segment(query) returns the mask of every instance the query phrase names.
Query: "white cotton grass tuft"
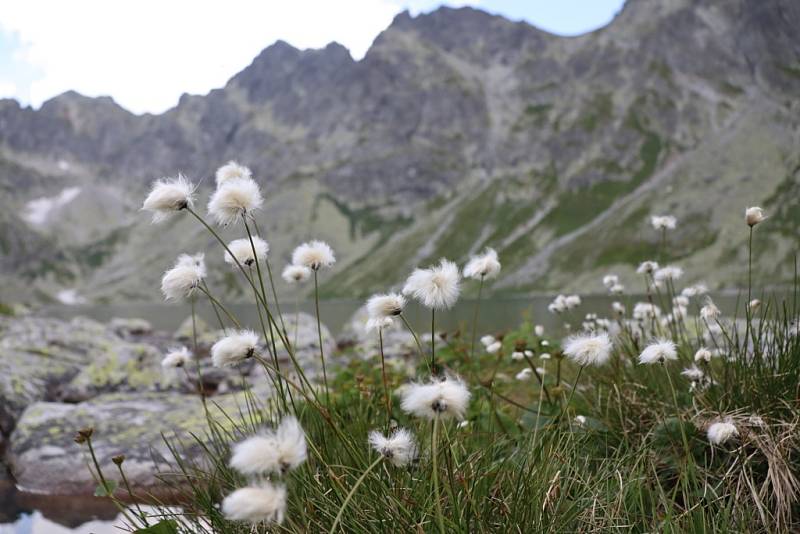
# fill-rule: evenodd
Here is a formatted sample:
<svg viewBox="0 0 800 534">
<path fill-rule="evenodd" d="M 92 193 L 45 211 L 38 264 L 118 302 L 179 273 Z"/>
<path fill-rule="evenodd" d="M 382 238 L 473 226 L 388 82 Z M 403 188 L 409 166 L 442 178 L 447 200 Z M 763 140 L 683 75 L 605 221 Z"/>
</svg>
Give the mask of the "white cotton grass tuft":
<svg viewBox="0 0 800 534">
<path fill-rule="evenodd" d="M 290 284 L 298 284 L 306 281 L 311 277 L 312 273 L 311 268 L 301 265 L 287 265 L 283 270 L 281 275 L 284 281 Z"/>
<path fill-rule="evenodd" d="M 519 372 L 515 375 L 515 379 L 519 381 L 526 381 L 530 380 L 531 377 L 533 372 L 531 368 L 529 367 L 525 367 L 527 368 L 524 368 Z"/>
<path fill-rule="evenodd" d="M 369 298 L 366 304 L 367 311 L 369 318 L 383 318 L 396 316 L 401 314 L 406 304 L 406 300 L 403 295 L 396 293 L 390 293 L 375 295 Z"/>
<path fill-rule="evenodd" d="M 698 382 L 702 380 L 706 376 L 702 369 L 698 368 L 694 363 L 692 366 L 684 369 L 681 371 L 681 375 L 691 381 Z"/>
<path fill-rule="evenodd" d="M 610 337 L 605 333 L 598 334 L 588 334 L 571 336 L 565 340 L 563 347 L 564 354 L 573 361 L 580 365 L 584 366 L 589 365 L 600 366 L 604 364 L 609 360 L 613 347 Z"/>
<path fill-rule="evenodd" d="M 676 228 L 677 221 L 675 217 L 670 215 L 662 215 L 660 216 L 656 215 L 651 217 L 650 221 L 653 228 L 657 230 L 671 230 Z"/>
<path fill-rule="evenodd" d="M 614 301 L 611 306 L 612 310 L 616 315 L 620 316 L 624 316 L 626 313 L 626 309 L 624 305 L 620 302 L 618 301 Z"/>
<path fill-rule="evenodd" d="M 189 362 L 192 360 L 192 355 L 187 347 L 179 347 L 170 349 L 162 360 L 162 367 L 167 368 L 182 368 Z"/>
<path fill-rule="evenodd" d="M 658 283 L 669 281 L 674 281 L 679 279 L 683 276 L 684 272 L 682 268 L 672 265 L 662 267 L 657 269 L 653 275 L 654 280 Z"/>
<path fill-rule="evenodd" d="M 248 179 L 252 178 L 252 172 L 248 167 L 241 165 L 235 161 L 232 160 L 217 169 L 215 176 L 217 187 L 228 181 L 241 178 Z"/>
<path fill-rule="evenodd" d="M 386 460 L 396 467 L 404 467 L 409 465 L 417 458 L 418 452 L 418 446 L 411 432 L 403 428 L 397 428 L 388 438 L 377 431 L 370 432 L 368 440 L 371 447 L 384 457 Z"/>
<path fill-rule="evenodd" d="M 240 330 L 226 336 L 214 343 L 211 349 L 212 362 L 217 367 L 231 366 L 256 355 L 259 341 L 258 335 L 254 332 L 250 330 Z"/>
<path fill-rule="evenodd" d="M 442 258 L 438 264 L 426 269 L 415 269 L 408 278 L 401 293 L 412 297 L 428 308 L 441 310 L 451 308 L 458 299 L 460 292 L 460 277 L 459 270 L 455 263 Z"/>
<path fill-rule="evenodd" d="M 259 485 L 237 489 L 223 500 L 221 508 L 224 515 L 228 520 L 249 522 L 254 525 L 261 523 L 269 523 L 280 524 L 284 521 L 287 503 L 287 495 L 285 486 L 273 484 L 268 482 L 263 482 Z"/>
<path fill-rule="evenodd" d="M 616 283 L 618 284 L 615 284 L 609 288 L 609 293 L 613 295 L 619 295 L 623 294 L 625 290 L 625 286 L 620 283 Z"/>
<path fill-rule="evenodd" d="M 714 445 L 720 445 L 725 443 L 738 436 L 739 432 L 736 426 L 732 423 L 728 421 L 722 421 L 720 422 L 715 422 L 708 427 L 707 436 L 710 443 Z"/>
<path fill-rule="evenodd" d="M 578 295 L 570 295 L 566 297 L 564 301 L 566 305 L 567 309 L 572 309 L 576 308 L 581 305 L 582 301 L 581 297 Z"/>
<path fill-rule="evenodd" d="M 494 341 L 494 342 L 485 347 L 487 352 L 491 354 L 494 354 L 498 352 L 502 347 L 502 342 L 500 341 Z"/>
<path fill-rule="evenodd" d="M 603 277 L 602 282 L 603 286 L 607 289 L 612 290 L 610 289 L 619 283 L 619 277 L 615 274 L 608 274 Z"/>
<path fill-rule="evenodd" d="M 208 205 L 208 211 L 217 223 L 222 226 L 226 226 L 238 222 L 244 215 L 249 214 L 259 209 L 263 204 L 263 198 L 258 185 L 252 178 L 235 178 L 223 182 L 212 195 Z"/>
<path fill-rule="evenodd" d="M 327 268 L 332 266 L 336 260 L 333 250 L 326 242 L 316 240 L 301 244 L 294 249 L 292 256 L 292 264 L 297 265 L 304 266 L 316 272 L 323 267 Z"/>
<path fill-rule="evenodd" d="M 721 316 L 721 312 L 710 297 L 707 297 L 705 305 L 701 308 L 700 313 L 701 318 L 707 321 L 715 321 Z"/>
<path fill-rule="evenodd" d="M 284 474 L 289 471 L 295 469 L 307 459 L 307 446 L 305 433 L 295 416 L 285 416 L 276 428 L 270 429 L 236 444 L 233 448 L 230 466 L 245 475 L 260 475 L 272 473 Z"/>
<path fill-rule="evenodd" d="M 163 274 L 161 284 L 161 290 L 166 300 L 175 300 L 191 296 L 192 294 L 206 276 L 206 269 L 204 259 L 204 253 L 194 255 L 182 254 L 178 258 L 174 266 Z"/>
<path fill-rule="evenodd" d="M 545 334 L 545 330 L 543 326 L 541 325 L 535 325 L 534 330 L 534 334 L 539 337 L 541 337 Z"/>
<path fill-rule="evenodd" d="M 390 327 L 394 324 L 394 320 L 391 316 L 384 317 L 369 317 L 365 324 L 365 329 L 367 332 L 383 330 L 384 329 Z"/>
<path fill-rule="evenodd" d="M 762 222 L 767 218 L 764 214 L 762 208 L 758 207 L 748 207 L 745 212 L 745 221 L 747 225 L 751 228 L 758 224 Z"/>
<path fill-rule="evenodd" d="M 659 264 L 655 261 L 648 260 L 641 262 L 636 271 L 639 274 L 648 274 L 652 275 L 656 271 L 659 269 Z"/>
<path fill-rule="evenodd" d="M 646 364 L 665 363 L 670 360 L 677 360 L 678 357 L 676 344 L 672 341 L 667 339 L 656 339 L 647 346 L 639 356 L 639 363 Z"/>
<path fill-rule="evenodd" d="M 657 319 L 661 314 L 661 310 L 655 304 L 647 302 L 639 302 L 634 305 L 633 314 L 632 313 L 634 320 L 643 321 Z"/>
<path fill-rule="evenodd" d="M 249 238 L 236 239 L 228 244 L 229 252 L 225 250 L 224 261 L 229 264 L 235 266 L 237 265 L 235 259 L 243 266 L 251 266 L 256 260 L 263 261 L 267 257 L 269 250 L 269 246 L 267 242 L 258 236 L 252 236 L 252 245 Z M 255 255 L 253 251 L 255 248 Z"/>
<path fill-rule="evenodd" d="M 487 247 L 483 253 L 470 259 L 465 266 L 463 272 L 464 277 L 479 280 L 483 279 L 487 280 L 495 278 L 499 275 L 501 269 L 501 265 L 498 259 L 498 256 L 495 250 Z"/>
<path fill-rule="evenodd" d="M 681 295 L 689 298 L 706 294 L 708 291 L 708 287 L 705 283 L 701 282 L 687 287 L 686 287 L 681 291 Z"/>
<path fill-rule="evenodd" d="M 485 346 L 483 347 L 487 347 L 492 344 L 496 341 L 495 337 L 491 335 L 485 335 L 480 338 L 480 342 Z"/>
<path fill-rule="evenodd" d="M 405 386 L 402 390 L 401 409 L 407 413 L 423 418 L 432 420 L 438 418 L 454 418 L 462 420 L 471 395 L 467 387 L 460 378 L 452 376 L 432 378 L 428 383 L 412 383 Z"/>
<path fill-rule="evenodd" d="M 163 178 L 154 182 L 150 192 L 144 201 L 141 209 L 145 211 L 149 211 L 153 213 L 153 223 L 158 223 L 165 220 L 175 213 L 184 209 L 193 207 L 194 199 L 194 194 L 196 187 L 181 174 L 173 178 Z"/>
<path fill-rule="evenodd" d="M 754 312 L 758 310 L 761 306 L 761 301 L 758 299 L 752 299 L 748 304 L 749 309 Z"/>
<path fill-rule="evenodd" d="M 694 356 L 694 361 L 700 363 L 700 362 L 709 363 L 712 358 L 712 352 L 705 347 L 700 347 L 696 352 Z"/>
</svg>

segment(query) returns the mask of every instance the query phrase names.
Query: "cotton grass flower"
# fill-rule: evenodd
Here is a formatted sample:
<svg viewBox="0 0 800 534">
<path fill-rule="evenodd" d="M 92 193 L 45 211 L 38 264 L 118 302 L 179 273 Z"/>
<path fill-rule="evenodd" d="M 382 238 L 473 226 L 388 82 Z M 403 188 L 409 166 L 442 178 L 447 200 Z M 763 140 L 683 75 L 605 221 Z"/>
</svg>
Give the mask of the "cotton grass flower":
<svg viewBox="0 0 800 534">
<path fill-rule="evenodd" d="M 369 444 L 375 450 L 395 467 L 405 467 L 412 463 L 416 458 L 418 453 L 418 446 L 411 432 L 403 428 L 399 428 L 392 433 L 388 438 L 376 430 L 369 433 Z"/>
<path fill-rule="evenodd" d="M 514 351 L 511 355 L 511 359 L 515 361 L 520 361 L 524 359 L 525 358 L 525 354 L 524 352 Z"/>
<path fill-rule="evenodd" d="M 283 523 L 285 517 L 287 500 L 287 494 L 284 486 L 264 482 L 257 486 L 241 488 L 228 495 L 223 501 L 221 506 L 222 512 L 227 519 L 234 521 L 245 521 L 255 525 L 261 523 L 270 523 L 279 524 Z"/>
<path fill-rule="evenodd" d="M 158 223 L 165 220 L 175 213 L 184 209 L 193 207 L 195 186 L 182 175 L 172 178 L 165 178 L 155 181 L 150 192 L 143 203 L 142 210 L 153 212 L 153 223 Z"/>
<path fill-rule="evenodd" d="M 634 319 L 640 321 L 645 321 L 659 318 L 661 314 L 661 310 L 654 304 L 647 302 L 639 302 L 634 305 L 633 314 L 632 313 Z"/>
<path fill-rule="evenodd" d="M 672 230 L 676 228 L 677 221 L 675 217 L 670 215 L 664 215 L 660 216 L 652 216 L 650 220 L 652 227 L 657 230 Z"/>
<path fill-rule="evenodd" d="M 215 191 L 208 204 L 208 211 L 217 223 L 223 227 L 237 222 L 245 215 L 255 211 L 263 206 L 263 199 L 258 184 L 250 178 L 235 178 L 223 182 Z"/>
<path fill-rule="evenodd" d="M 243 178 L 244 179 L 248 179 L 252 178 L 252 172 L 248 167 L 238 164 L 237 162 L 232 160 L 222 166 L 217 170 L 215 175 L 216 183 L 218 187 L 224 183 L 231 180 Z"/>
<path fill-rule="evenodd" d="M 369 332 L 381 330 L 390 327 L 395 323 L 392 317 L 371 317 L 366 321 L 365 326 L 365 330 Z"/>
<path fill-rule="evenodd" d="M 659 264 L 655 261 L 648 260 L 641 263 L 636 270 L 637 274 L 648 274 L 652 275 L 656 271 L 659 269 Z"/>
<path fill-rule="evenodd" d="M 226 251 L 224 255 L 224 261 L 231 265 L 236 266 L 236 259 L 241 265 L 250 266 L 257 260 L 262 261 L 267 257 L 269 250 L 269 246 L 267 242 L 258 236 L 252 236 L 252 245 L 249 238 L 236 239 L 228 244 L 228 248 L 230 252 Z M 255 248 L 255 255 L 253 251 Z"/>
<path fill-rule="evenodd" d="M 710 443 L 714 445 L 720 445 L 725 443 L 738 436 L 739 432 L 737 428 L 733 423 L 726 421 L 722 422 L 715 422 L 708 427 L 707 436 Z"/>
<path fill-rule="evenodd" d="M 609 288 L 609 293 L 613 295 L 619 295 L 623 294 L 625 290 L 625 286 L 622 284 L 619 283 L 615 284 Z"/>
<path fill-rule="evenodd" d="M 381 294 L 375 295 L 369 298 L 366 305 L 368 316 L 371 318 L 384 318 L 396 316 L 401 314 L 406 304 L 406 300 L 403 295 L 395 293 Z"/>
<path fill-rule="evenodd" d="M 559 294 L 555 298 L 548 306 L 548 310 L 552 313 L 560 314 L 567 310 L 566 296 Z"/>
<path fill-rule="evenodd" d="M 758 299 L 753 299 L 749 302 L 748 306 L 751 311 L 757 311 L 760 307 L 762 302 Z"/>
<path fill-rule="evenodd" d="M 573 336 L 567 339 L 564 344 L 563 349 L 564 354 L 573 361 L 582 366 L 591 365 L 600 366 L 606 363 L 610 358 L 613 346 L 608 334 L 602 333 L 594 335 L 590 334 Z"/>
<path fill-rule="evenodd" d="M 496 341 L 485 347 L 486 351 L 491 354 L 494 354 L 498 352 L 502 347 L 502 343 L 500 341 Z"/>
<path fill-rule="evenodd" d="M 602 280 L 603 286 L 610 290 L 614 286 L 619 283 L 619 277 L 615 274 L 609 274 L 604 276 Z"/>
<path fill-rule="evenodd" d="M 537 337 L 541 337 L 545 334 L 545 330 L 543 326 L 541 325 L 535 325 L 534 329 L 534 333 Z"/>
<path fill-rule="evenodd" d="M 615 314 L 619 316 L 623 316 L 626 314 L 626 310 L 625 306 L 621 303 L 617 301 L 613 301 L 611 306 L 612 310 Z"/>
<path fill-rule="evenodd" d="M 174 300 L 189 297 L 200 284 L 206 275 L 206 269 L 204 261 L 204 254 L 201 253 L 193 256 L 185 254 L 179 256 L 174 267 L 164 273 L 161 283 L 161 290 L 166 300 Z"/>
<path fill-rule="evenodd" d="M 495 343 L 496 339 L 495 340 L 494 336 L 489 335 L 485 335 L 480 338 L 480 342 L 486 347 L 487 347 L 492 344 Z"/>
<path fill-rule="evenodd" d="M 762 222 L 767 218 L 764 214 L 762 208 L 758 207 L 748 207 L 745 212 L 745 221 L 747 225 L 751 228 L 758 224 Z"/>
<path fill-rule="evenodd" d="M 689 298 L 706 294 L 708 291 L 708 286 L 704 283 L 700 282 L 691 286 L 688 286 L 681 291 L 681 295 Z"/>
<path fill-rule="evenodd" d="M 406 386 L 402 391 L 401 409 L 407 413 L 423 418 L 432 420 L 438 418 L 449 418 L 454 417 L 462 421 L 471 395 L 465 384 L 458 377 L 449 377 L 435 378 L 426 383 L 413 383 Z"/>
<path fill-rule="evenodd" d="M 694 382 L 698 382 L 704 379 L 705 375 L 702 369 L 693 364 L 691 367 L 683 369 L 681 372 L 681 375 Z"/>
<path fill-rule="evenodd" d="M 162 361 L 162 367 L 167 368 L 182 368 L 189 362 L 192 360 L 192 355 L 188 348 L 184 347 L 170 349 Z"/>
<path fill-rule="evenodd" d="M 704 347 L 700 347 L 696 352 L 694 356 L 694 361 L 699 363 L 702 362 L 709 363 L 712 358 L 712 354 L 710 350 Z"/>
<path fill-rule="evenodd" d="M 311 269 L 302 265 L 287 265 L 283 270 L 281 275 L 284 281 L 290 284 L 298 284 L 306 281 L 311 277 L 312 273 Z"/>
<path fill-rule="evenodd" d="M 665 339 L 657 339 L 646 347 L 639 356 L 639 363 L 644 364 L 665 363 L 670 360 L 678 360 L 677 347 L 673 341 Z"/>
<path fill-rule="evenodd" d="M 231 366 L 256 355 L 259 338 L 255 332 L 248 330 L 240 330 L 224 337 L 216 342 L 211 349 L 212 363 L 218 367 Z"/>
<path fill-rule="evenodd" d="M 401 292 L 405 295 L 409 295 L 428 308 L 441 310 L 451 308 L 458 299 L 460 292 L 460 277 L 458 268 L 455 263 L 442 259 L 439 264 L 426 269 L 415 269 L 407 280 Z"/>
<path fill-rule="evenodd" d="M 660 268 L 656 270 L 653 276 L 656 283 L 660 283 L 668 281 L 674 281 L 680 279 L 684 273 L 683 269 L 677 266 L 671 265 Z"/>
<path fill-rule="evenodd" d="M 294 416 L 286 416 L 276 428 L 267 430 L 260 434 L 249 438 L 237 444 L 233 448 L 230 466 L 245 475 L 259 475 L 273 473 L 284 474 L 289 471 L 295 469 L 307 459 L 307 450 L 306 435 L 299 422 Z"/>
<path fill-rule="evenodd" d="M 332 266 L 336 261 L 334 253 L 332 249 L 326 242 L 316 240 L 301 244 L 294 249 L 292 256 L 292 264 L 297 265 L 304 266 L 316 272 L 323 267 L 327 268 Z"/>
<path fill-rule="evenodd" d="M 482 254 L 471 258 L 464 267 L 463 274 L 465 278 L 469 278 L 477 280 L 485 279 L 487 280 L 495 278 L 500 274 L 501 267 L 496 251 L 491 248 L 486 248 Z"/>
<path fill-rule="evenodd" d="M 572 309 L 576 308 L 581 305 L 582 301 L 580 295 L 570 295 L 564 298 L 564 302 L 567 308 L 568 309 Z"/>
<path fill-rule="evenodd" d="M 523 369 L 515 375 L 516 380 L 521 381 L 529 381 L 533 372 L 531 368 L 528 367 Z"/>
<path fill-rule="evenodd" d="M 720 317 L 721 313 L 719 309 L 710 298 L 706 298 L 706 304 L 701 308 L 700 313 L 701 318 L 707 321 L 714 321 Z"/>
</svg>

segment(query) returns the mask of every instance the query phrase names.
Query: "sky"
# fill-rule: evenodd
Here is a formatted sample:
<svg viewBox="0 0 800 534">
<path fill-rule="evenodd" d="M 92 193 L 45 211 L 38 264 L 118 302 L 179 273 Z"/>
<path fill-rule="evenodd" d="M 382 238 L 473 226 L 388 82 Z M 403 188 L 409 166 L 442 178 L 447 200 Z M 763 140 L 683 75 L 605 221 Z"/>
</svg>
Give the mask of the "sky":
<svg viewBox="0 0 800 534">
<path fill-rule="evenodd" d="M 24 104 L 39 107 L 41 103 L 70 89 L 88 96 L 109 96 L 132 113 L 159 113 L 176 105 L 181 93 L 203 94 L 226 83 L 228 79 L 248 65 L 261 50 L 280 38 L 299 48 L 319 48 L 334 40 L 348 48 L 355 59 L 361 59 L 376 36 L 389 25 L 395 15 L 406 9 L 414 15 L 431 11 L 442 5 L 457 7 L 467 5 L 516 20 L 524 20 L 553 34 L 576 35 L 605 26 L 622 7 L 623 0 L 227 0 L 6 0 L 0 12 L 0 98 L 14 98 Z"/>
</svg>

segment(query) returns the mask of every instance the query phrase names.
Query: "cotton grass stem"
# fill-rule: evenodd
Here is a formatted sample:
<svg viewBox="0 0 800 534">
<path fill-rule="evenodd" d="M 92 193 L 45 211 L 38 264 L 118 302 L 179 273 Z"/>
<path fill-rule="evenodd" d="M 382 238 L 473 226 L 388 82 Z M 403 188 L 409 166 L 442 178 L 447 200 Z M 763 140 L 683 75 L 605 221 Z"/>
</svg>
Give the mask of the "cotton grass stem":
<svg viewBox="0 0 800 534">
<path fill-rule="evenodd" d="M 423 362 L 426 360 L 421 342 L 418 336 L 406 318 L 404 314 L 401 313 L 399 316 L 408 330 L 412 335 L 417 346 L 420 358 Z M 432 372 L 431 368 L 428 370 Z"/>
<path fill-rule="evenodd" d="M 346 497 L 344 502 L 339 510 L 332 526 L 329 532 L 330 534 L 334 533 L 339 525 L 343 514 L 355 493 L 371 471 L 383 460 L 383 457 L 379 455 L 377 459 L 371 463 L 369 467 L 364 472 L 355 483 Z"/>
<path fill-rule="evenodd" d="M 386 370 L 382 329 L 378 327 L 379 343 L 381 362 L 381 369 L 386 409 L 387 419 L 387 432 L 390 425 L 392 413 L 391 396 L 389 390 Z"/>
<path fill-rule="evenodd" d="M 482 289 L 484 284 L 485 276 L 481 276 L 479 285 L 479 289 L 476 303 L 473 316 L 472 333 L 470 356 L 471 359 L 474 358 L 475 346 L 479 313 L 480 303 L 481 303 Z"/>
<path fill-rule="evenodd" d="M 318 275 L 318 270 L 314 270 L 315 307 L 316 311 L 316 315 L 318 335 L 319 349 L 323 375 L 323 379 L 326 396 L 326 401 L 329 406 L 330 403 L 329 390 L 328 385 L 325 360 L 324 355 L 320 317 L 319 298 Z"/>
<path fill-rule="evenodd" d="M 444 520 L 441 503 L 439 483 L 438 462 L 438 433 L 440 422 L 440 417 L 433 418 L 431 441 L 432 474 L 432 478 L 434 489 L 434 497 L 437 523 L 440 534 L 445 534 Z"/>
</svg>

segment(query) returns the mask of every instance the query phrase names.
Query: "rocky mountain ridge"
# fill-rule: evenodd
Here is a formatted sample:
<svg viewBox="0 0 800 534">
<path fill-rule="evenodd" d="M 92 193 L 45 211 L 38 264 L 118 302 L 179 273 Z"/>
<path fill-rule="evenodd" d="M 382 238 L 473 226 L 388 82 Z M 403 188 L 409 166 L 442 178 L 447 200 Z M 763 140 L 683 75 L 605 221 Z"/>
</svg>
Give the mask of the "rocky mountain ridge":
<svg viewBox="0 0 800 534">
<path fill-rule="evenodd" d="M 231 297 L 245 296 L 244 288 L 224 266 L 211 238 L 185 217 L 157 229 L 137 210 L 149 184 L 156 177 L 182 172 L 201 182 L 200 197 L 208 197 L 214 168 L 232 158 L 251 166 L 268 199 L 258 221 L 272 247 L 273 265 L 280 267 L 295 243 L 314 236 L 330 241 L 341 261 L 322 285 L 327 296 L 359 296 L 399 283 L 413 267 L 445 256 L 461 261 L 484 246 L 497 247 L 505 270 L 493 290 L 508 293 L 548 290 L 602 291 L 598 278 L 611 270 L 633 285 L 635 264 L 660 254 L 686 267 L 690 281 L 702 278 L 714 287 L 741 287 L 747 233 L 742 221 L 745 205 L 760 204 L 774 217 L 758 231 L 761 246 L 774 252 L 757 261 L 757 274 L 771 285 L 791 283 L 796 250 L 800 181 L 800 37 L 800 6 L 788 0 L 630 0 L 609 26 L 579 37 L 560 37 L 470 8 L 443 8 L 414 18 L 404 12 L 378 37 L 363 59 L 355 62 L 340 44 L 303 52 L 279 40 L 224 86 L 203 96 L 184 95 L 176 107 L 160 115 L 132 115 L 108 98 L 87 98 L 70 91 L 33 110 L 8 100 L 0 100 L 0 277 L 12 298 L 47 300 L 66 288 L 91 301 L 157 300 L 160 272 L 171 265 L 177 251 L 207 250 L 213 265 L 211 283 Z M 56 198 L 71 187 L 80 192 L 35 224 L 23 216 L 31 201 Z M 680 219 L 666 252 L 658 251 L 659 235 L 646 224 L 650 214 L 673 213 Z"/>
</svg>

